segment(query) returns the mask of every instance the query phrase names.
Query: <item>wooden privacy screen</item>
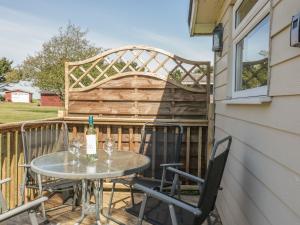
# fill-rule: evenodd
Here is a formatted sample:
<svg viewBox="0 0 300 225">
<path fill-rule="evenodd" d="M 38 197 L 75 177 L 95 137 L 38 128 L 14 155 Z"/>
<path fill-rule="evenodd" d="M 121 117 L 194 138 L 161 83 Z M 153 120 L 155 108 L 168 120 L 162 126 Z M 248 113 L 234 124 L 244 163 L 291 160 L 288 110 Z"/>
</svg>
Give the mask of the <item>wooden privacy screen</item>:
<svg viewBox="0 0 300 225">
<path fill-rule="evenodd" d="M 130 46 L 107 51 L 98 56 L 79 62 L 70 62 L 66 63 L 65 72 L 65 89 L 66 91 L 65 104 L 67 116 L 84 116 L 90 114 L 99 117 L 123 117 L 167 119 L 207 119 L 207 115 L 210 91 L 210 66 L 209 62 L 200 62 L 187 60 L 171 54 L 159 49 L 142 46 Z"/>
</svg>

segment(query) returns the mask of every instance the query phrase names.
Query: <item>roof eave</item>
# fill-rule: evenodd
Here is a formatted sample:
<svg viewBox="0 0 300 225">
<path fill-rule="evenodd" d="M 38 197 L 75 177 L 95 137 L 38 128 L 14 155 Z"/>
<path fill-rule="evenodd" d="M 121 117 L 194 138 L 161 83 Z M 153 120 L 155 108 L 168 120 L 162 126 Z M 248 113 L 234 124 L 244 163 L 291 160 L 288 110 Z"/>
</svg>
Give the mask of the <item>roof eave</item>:
<svg viewBox="0 0 300 225">
<path fill-rule="evenodd" d="M 211 1 L 203 0 L 190 0 L 189 9 L 188 21 L 189 27 L 189 31 L 191 36 L 202 35 L 211 35 L 216 25 L 216 19 L 219 12 L 219 7 L 218 0 L 209 0 Z"/>
</svg>

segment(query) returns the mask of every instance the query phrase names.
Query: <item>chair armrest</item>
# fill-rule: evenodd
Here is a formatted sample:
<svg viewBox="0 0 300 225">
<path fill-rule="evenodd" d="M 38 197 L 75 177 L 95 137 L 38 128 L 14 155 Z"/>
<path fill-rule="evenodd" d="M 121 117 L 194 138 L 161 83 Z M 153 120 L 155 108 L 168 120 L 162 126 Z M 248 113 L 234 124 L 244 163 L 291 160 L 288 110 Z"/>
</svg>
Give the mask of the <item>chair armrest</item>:
<svg viewBox="0 0 300 225">
<path fill-rule="evenodd" d="M 43 202 L 49 199 L 46 197 L 41 197 L 25 204 L 0 214 L 0 222 L 8 219 L 32 208 L 36 207 L 42 203 Z"/>
<path fill-rule="evenodd" d="M 160 164 L 161 167 L 176 167 L 183 166 L 183 163 L 169 163 L 165 164 Z"/>
<path fill-rule="evenodd" d="M 7 179 L 0 180 L 0 185 L 2 185 L 3 184 L 11 181 L 11 178 L 5 178 Z"/>
<path fill-rule="evenodd" d="M 149 196 L 153 197 L 166 203 L 170 205 L 174 205 L 181 208 L 186 210 L 192 213 L 197 216 L 201 215 L 202 213 L 203 212 L 199 209 L 187 203 L 174 198 L 167 195 L 161 193 L 152 189 L 146 187 L 139 184 L 134 184 L 134 188 L 135 188 L 145 193 Z"/>
<path fill-rule="evenodd" d="M 198 177 L 182 171 L 171 167 L 167 167 L 167 171 L 168 170 L 177 174 L 190 180 L 198 183 L 203 184 L 204 182 L 204 180 Z"/>
<path fill-rule="evenodd" d="M 21 167 L 30 168 L 32 166 L 29 164 L 22 164 L 17 166 Z"/>
</svg>

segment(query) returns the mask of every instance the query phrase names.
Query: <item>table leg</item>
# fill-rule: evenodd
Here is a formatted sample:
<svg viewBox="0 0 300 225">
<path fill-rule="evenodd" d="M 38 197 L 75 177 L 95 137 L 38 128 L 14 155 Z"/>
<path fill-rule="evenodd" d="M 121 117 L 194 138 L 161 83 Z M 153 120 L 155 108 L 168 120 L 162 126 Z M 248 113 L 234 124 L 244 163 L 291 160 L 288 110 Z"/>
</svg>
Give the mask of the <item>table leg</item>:
<svg viewBox="0 0 300 225">
<path fill-rule="evenodd" d="M 94 193 L 96 206 L 95 209 L 96 217 L 96 221 L 97 225 L 101 225 L 100 218 L 100 211 L 102 211 L 103 205 L 103 179 L 98 179 L 100 180 L 95 181 L 95 188 Z"/>
<path fill-rule="evenodd" d="M 87 184 L 87 180 L 82 180 L 82 206 L 81 215 L 80 217 L 75 224 L 75 225 L 79 225 L 83 220 L 85 216 L 85 210 L 87 206 L 86 199 Z"/>
</svg>

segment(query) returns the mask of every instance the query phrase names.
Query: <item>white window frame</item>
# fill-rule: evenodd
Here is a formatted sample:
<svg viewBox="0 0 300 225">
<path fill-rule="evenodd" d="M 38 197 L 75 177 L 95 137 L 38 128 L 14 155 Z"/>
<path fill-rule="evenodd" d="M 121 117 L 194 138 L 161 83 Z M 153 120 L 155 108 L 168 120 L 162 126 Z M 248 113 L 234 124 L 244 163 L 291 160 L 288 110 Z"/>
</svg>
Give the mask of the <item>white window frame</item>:
<svg viewBox="0 0 300 225">
<path fill-rule="evenodd" d="M 271 4 L 269 0 L 259 0 L 253 7 L 246 16 L 240 23 L 237 27 L 235 27 L 236 21 L 236 13 L 239 7 L 243 0 L 238 0 L 236 4 L 234 5 L 233 10 L 233 19 L 232 28 L 233 32 L 232 67 L 232 98 L 243 98 L 248 97 L 267 96 L 268 92 L 268 85 L 263 86 L 244 90 L 236 91 L 236 47 L 239 42 L 252 30 L 269 14 L 270 14 Z M 269 52 L 269 58 L 270 56 L 270 50 Z"/>
</svg>

